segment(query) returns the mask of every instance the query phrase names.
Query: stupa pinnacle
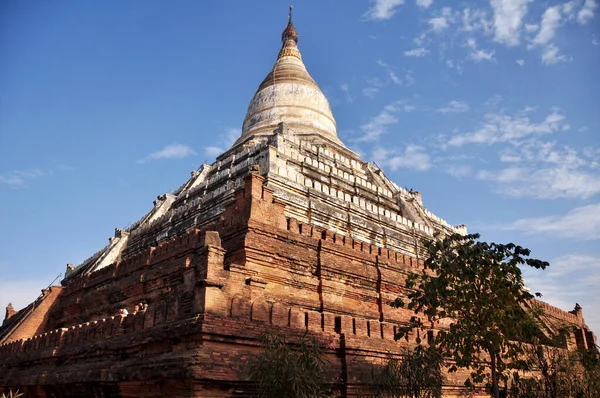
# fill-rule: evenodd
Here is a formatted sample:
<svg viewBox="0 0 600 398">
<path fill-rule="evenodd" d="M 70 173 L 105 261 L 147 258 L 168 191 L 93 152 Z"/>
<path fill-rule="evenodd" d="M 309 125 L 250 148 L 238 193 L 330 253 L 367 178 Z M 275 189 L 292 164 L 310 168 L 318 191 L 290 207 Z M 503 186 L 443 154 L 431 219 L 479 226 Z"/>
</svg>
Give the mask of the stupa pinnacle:
<svg viewBox="0 0 600 398">
<path fill-rule="evenodd" d="M 291 6 L 286 28 L 282 33 L 282 46 L 272 70 L 263 81 L 250 102 L 246 116 L 243 123 L 242 134 L 236 143 L 240 143 L 251 137 L 259 135 L 270 135 L 282 121 L 299 135 L 317 135 L 343 145 L 337 135 L 336 123 L 327 99 L 306 69 L 297 45 L 298 35 L 292 21 Z"/>
</svg>

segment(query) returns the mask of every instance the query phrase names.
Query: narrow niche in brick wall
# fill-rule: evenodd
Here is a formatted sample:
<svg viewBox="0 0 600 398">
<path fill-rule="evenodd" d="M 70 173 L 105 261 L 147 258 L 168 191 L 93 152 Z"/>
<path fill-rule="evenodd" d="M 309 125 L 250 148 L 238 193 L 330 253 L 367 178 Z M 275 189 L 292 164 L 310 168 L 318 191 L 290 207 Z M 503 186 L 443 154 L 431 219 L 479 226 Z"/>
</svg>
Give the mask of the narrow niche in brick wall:
<svg viewBox="0 0 600 398">
<path fill-rule="evenodd" d="M 342 321 L 341 317 L 335 317 L 334 320 L 334 331 L 339 334 L 342 332 Z"/>
<path fill-rule="evenodd" d="M 431 330 L 430 329 L 427 333 L 427 339 L 428 345 L 433 345 L 434 343 L 434 332 Z"/>
<path fill-rule="evenodd" d="M 305 312 L 305 328 L 308 329 L 309 321 L 308 317 L 309 317 L 308 313 Z"/>
</svg>

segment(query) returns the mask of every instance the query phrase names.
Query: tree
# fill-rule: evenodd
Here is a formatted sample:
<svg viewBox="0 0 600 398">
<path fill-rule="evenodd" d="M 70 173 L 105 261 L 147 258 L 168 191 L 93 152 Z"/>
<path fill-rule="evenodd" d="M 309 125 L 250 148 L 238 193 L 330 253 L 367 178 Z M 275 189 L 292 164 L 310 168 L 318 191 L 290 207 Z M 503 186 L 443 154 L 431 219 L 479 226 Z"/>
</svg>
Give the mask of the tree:
<svg viewBox="0 0 600 398">
<path fill-rule="evenodd" d="M 285 397 L 296 398 L 318 398 L 331 396 L 331 390 L 327 383 L 326 376 L 326 368 L 329 363 L 325 358 L 325 351 L 314 338 L 305 333 L 297 344 L 291 344 L 284 339 L 286 338 L 276 333 L 268 332 L 261 335 L 260 339 L 263 350 L 250 366 L 250 379 L 256 384 L 258 397 L 263 398 Z"/>
<path fill-rule="evenodd" d="M 577 380 L 576 364 L 573 360 L 568 351 L 564 349 L 541 344 L 536 342 L 525 348 L 522 363 L 516 368 L 529 372 L 530 378 L 522 377 L 518 372 L 514 372 L 509 392 L 509 397 L 520 398 L 565 398 L 570 397 L 572 392 L 576 390 Z"/>
<path fill-rule="evenodd" d="M 600 398 L 600 354 L 597 347 L 585 350 L 579 350 L 574 353 L 574 359 L 581 365 L 580 375 L 578 382 L 578 397 L 585 398 Z"/>
<path fill-rule="evenodd" d="M 458 367 L 471 369 L 470 377 L 465 381 L 466 386 L 487 381 L 495 398 L 499 397 L 499 380 L 506 380 L 506 368 L 523 352 L 519 341 L 525 340 L 537 330 L 536 323 L 523 308 L 534 297 L 525 288 L 520 268 L 523 264 L 543 270 L 548 266 L 547 262 L 529 258 L 530 250 L 513 244 L 500 244 L 478 241 L 479 234 L 464 235 L 454 234 L 442 239 L 423 242 L 428 254 L 423 273 L 410 275 L 406 281 L 406 287 L 410 290 L 406 304 L 402 298 L 395 299 L 391 306 L 400 307 L 406 306 L 415 312 L 408 326 L 399 332 L 400 336 L 415 328 L 426 329 L 422 316 L 432 325 L 443 318 L 448 323 L 447 327 L 442 327 L 432 340 L 433 345 L 440 348 L 444 355 L 452 359 L 456 363 L 449 368 L 450 372 L 456 371 Z"/>
<path fill-rule="evenodd" d="M 520 368 L 530 373 L 530 377 L 526 378 L 521 376 L 518 372 L 514 372 L 509 393 L 510 398 L 600 398 L 600 357 L 596 349 L 578 350 L 570 353 L 564 349 L 542 345 L 531 345 L 526 351 L 524 366 Z"/>
<path fill-rule="evenodd" d="M 398 398 L 402 397 L 417 398 L 440 398 L 442 393 L 443 376 L 441 368 L 444 362 L 443 358 L 440 352 L 432 347 L 424 347 L 419 345 L 413 350 L 406 349 L 401 360 L 389 358 L 385 366 L 373 370 L 373 388 L 376 398 Z"/>
</svg>

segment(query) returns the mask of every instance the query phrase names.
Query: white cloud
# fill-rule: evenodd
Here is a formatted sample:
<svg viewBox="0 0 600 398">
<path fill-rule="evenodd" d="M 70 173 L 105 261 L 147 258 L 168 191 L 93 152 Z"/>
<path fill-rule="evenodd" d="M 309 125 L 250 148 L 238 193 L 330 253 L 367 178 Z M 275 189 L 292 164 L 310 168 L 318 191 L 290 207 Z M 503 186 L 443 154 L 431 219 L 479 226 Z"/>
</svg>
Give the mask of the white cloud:
<svg viewBox="0 0 600 398">
<path fill-rule="evenodd" d="M 478 173 L 477 177 L 482 180 L 492 181 L 496 183 L 500 193 L 510 196 L 519 197 L 529 197 L 541 199 L 568 198 L 586 199 L 600 193 L 600 175 L 594 171 L 598 166 L 600 148 L 585 148 L 581 153 L 569 147 L 558 148 L 555 142 L 541 142 L 536 139 L 529 139 L 512 148 L 505 148 L 500 153 L 500 162 L 511 163 L 510 167 L 493 171 L 483 170 Z"/>
<path fill-rule="evenodd" d="M 451 165 L 444 168 L 445 172 L 457 178 L 461 179 L 466 177 L 470 175 L 472 170 L 470 166 L 466 165 Z"/>
<path fill-rule="evenodd" d="M 577 5 L 578 1 L 574 0 L 572 0 L 568 2 L 563 4 L 561 8 L 568 20 L 572 20 L 576 16 L 575 13 L 575 9 Z"/>
<path fill-rule="evenodd" d="M 528 197 L 540 199 L 573 198 L 585 199 L 600 193 L 600 176 L 584 170 L 570 168 L 562 166 L 546 167 L 539 169 L 532 167 L 511 167 L 498 171 L 491 172 L 486 170 L 478 172 L 478 179 L 493 181 L 499 184 L 498 192 L 507 196 L 516 197 Z"/>
<path fill-rule="evenodd" d="M 422 8 L 428 8 L 433 2 L 433 0 L 416 0 L 417 7 L 418 6 Z"/>
<path fill-rule="evenodd" d="M 568 60 L 565 55 L 559 55 L 559 49 L 555 44 L 550 43 L 543 52 L 541 60 L 544 65 L 550 65 L 555 64 L 560 62 L 564 62 Z"/>
<path fill-rule="evenodd" d="M 372 6 L 364 15 L 364 17 L 370 20 L 384 20 L 389 19 L 396 13 L 396 8 L 404 3 L 404 0 L 374 0 Z"/>
<path fill-rule="evenodd" d="M 544 271 L 534 270 L 527 266 L 523 270 L 526 284 L 535 292 L 541 292 L 545 301 L 564 310 L 571 310 L 576 302 L 581 304 L 585 321 L 593 330 L 598 330 L 600 326 L 600 311 L 594 311 L 600 304 L 597 293 L 600 289 L 600 280 L 599 276 L 600 258 L 594 255 L 579 253 L 569 253 L 550 260 L 550 266 Z M 564 288 L 568 285 L 569 289 Z"/>
<path fill-rule="evenodd" d="M 370 98 L 374 98 L 375 94 L 377 94 L 384 85 L 384 84 L 380 79 L 376 78 L 372 78 L 367 80 L 367 87 L 365 87 L 362 91 L 363 95 L 368 97 Z"/>
<path fill-rule="evenodd" d="M 374 98 L 375 94 L 377 94 L 379 91 L 379 87 L 369 86 L 371 87 L 367 87 L 362 90 L 363 95 L 370 98 Z"/>
<path fill-rule="evenodd" d="M 190 147 L 185 145 L 176 144 L 166 145 L 163 149 L 152 153 L 140 160 L 138 160 L 138 163 L 145 163 L 149 161 L 163 159 L 179 159 L 194 155 L 197 153 Z"/>
<path fill-rule="evenodd" d="M 230 148 L 241 135 L 241 130 L 238 128 L 229 128 L 225 130 L 224 134 L 220 136 L 219 142 L 219 146 L 209 146 L 202 148 L 205 155 L 211 158 L 215 158 Z"/>
<path fill-rule="evenodd" d="M 520 38 L 520 31 L 523 20 L 528 11 L 527 4 L 532 0 L 491 0 L 491 4 L 494 12 L 494 23 L 495 33 L 494 40 L 509 46 L 515 46 L 519 44 Z"/>
<path fill-rule="evenodd" d="M 547 272 L 549 276 L 556 277 L 560 277 L 570 273 L 577 272 L 584 270 L 589 271 L 592 275 L 600 271 L 600 258 L 588 255 L 575 253 L 565 254 L 554 259 L 550 263 L 550 267 Z"/>
<path fill-rule="evenodd" d="M 421 48 L 417 48 L 407 51 L 404 52 L 404 55 L 410 57 L 422 57 L 429 53 L 430 51 L 424 48 L 420 47 Z"/>
<path fill-rule="evenodd" d="M 404 76 L 405 84 L 406 86 L 410 86 L 415 84 L 416 82 L 416 80 L 414 76 L 412 70 L 411 72 L 410 70 L 406 72 Z"/>
<path fill-rule="evenodd" d="M 461 146 L 467 144 L 483 144 L 490 145 L 499 142 L 512 142 L 531 135 L 538 135 L 551 133 L 562 130 L 565 125 L 564 121 L 565 117 L 554 110 L 542 121 L 538 123 L 534 123 L 526 116 L 518 114 L 514 116 L 507 115 L 500 113 L 489 113 L 484 116 L 486 121 L 480 129 L 470 133 L 460 134 L 454 135 L 447 143 L 452 146 Z"/>
<path fill-rule="evenodd" d="M 585 24 L 590 20 L 593 18 L 595 9 L 597 8 L 597 5 L 595 0 L 585 0 L 585 2 L 583 6 L 579 12 L 577 16 L 577 19 L 580 24 Z"/>
<path fill-rule="evenodd" d="M 364 134 L 353 141 L 357 142 L 369 142 L 376 141 L 379 137 L 387 131 L 387 127 L 391 125 L 395 124 L 399 121 L 393 113 L 396 110 L 384 109 L 376 116 L 370 119 L 369 122 L 365 124 L 360 127 L 360 128 Z"/>
<path fill-rule="evenodd" d="M 485 35 L 493 33 L 493 21 L 488 20 L 486 11 L 481 10 L 477 9 L 473 10 L 468 7 L 463 9 L 461 18 L 462 20 L 462 25 L 461 30 L 465 32 L 472 32 L 482 30 Z"/>
<path fill-rule="evenodd" d="M 225 151 L 223 148 L 214 146 L 206 146 L 208 147 L 204 147 L 204 153 L 205 155 L 210 157 L 211 158 L 215 158 Z"/>
<path fill-rule="evenodd" d="M 503 100 L 502 96 L 498 94 L 496 94 L 488 98 L 484 103 L 484 108 L 488 109 L 489 110 L 496 108 Z"/>
<path fill-rule="evenodd" d="M 402 82 L 393 69 L 387 64 L 380 59 L 376 61 L 378 65 L 379 65 L 385 69 L 386 69 L 389 78 L 393 83 L 397 84 L 401 84 Z"/>
<path fill-rule="evenodd" d="M 531 33 L 537 31 L 539 29 L 539 25 L 537 24 L 525 24 L 525 30 L 529 33 Z"/>
<path fill-rule="evenodd" d="M 388 167 L 394 171 L 400 168 L 406 168 L 418 171 L 425 171 L 431 168 L 431 159 L 423 147 L 416 145 L 407 145 L 405 149 L 398 154 L 398 152 L 393 150 L 389 150 L 382 148 L 376 148 L 373 152 L 373 157 L 376 162 L 383 167 Z"/>
<path fill-rule="evenodd" d="M 409 112 L 415 111 L 416 107 L 407 103 L 408 102 L 403 100 L 401 101 L 396 101 L 385 106 L 379 114 L 372 118 L 365 124 L 359 127 L 363 134 L 356 138 L 350 140 L 353 142 L 373 142 L 378 140 L 379 136 L 387 132 L 387 127 L 395 124 L 399 121 L 395 115 L 400 111 Z"/>
<path fill-rule="evenodd" d="M 560 7 L 558 6 L 554 6 L 548 8 L 544 13 L 542 17 L 541 27 L 538 33 L 532 41 L 533 45 L 543 45 L 549 42 L 555 35 L 557 29 L 560 25 L 561 18 Z"/>
<path fill-rule="evenodd" d="M 441 16 L 443 17 L 439 17 L 433 18 L 429 20 L 429 24 L 431 25 L 433 31 L 438 32 L 440 32 L 448 27 L 448 22 L 446 18 L 446 17 Z"/>
<path fill-rule="evenodd" d="M 355 97 L 351 94 L 350 89 L 350 87 L 348 83 L 344 83 L 340 85 L 340 90 L 345 93 L 346 101 L 349 103 L 353 103 L 355 99 Z"/>
<path fill-rule="evenodd" d="M 479 62 L 483 60 L 492 61 L 494 56 L 495 52 L 494 50 L 490 51 L 486 51 L 478 48 L 476 42 L 475 38 L 468 38 L 465 45 L 470 49 L 469 58 L 476 62 Z"/>
<path fill-rule="evenodd" d="M 468 104 L 459 100 L 453 100 L 449 102 L 447 106 L 437 109 L 437 112 L 446 114 L 447 113 L 460 113 L 467 112 L 470 108 Z"/>
<path fill-rule="evenodd" d="M 507 230 L 515 230 L 523 232 L 527 234 L 540 234 L 547 235 L 553 238 L 562 238 L 580 240 L 596 240 L 600 239 L 600 203 L 575 208 L 565 214 L 520 219 L 505 227 Z"/>
<path fill-rule="evenodd" d="M 5 185 L 11 188 L 23 188 L 27 187 L 27 183 L 31 180 L 47 176 L 53 173 L 45 171 L 35 168 L 37 169 L 21 170 L 14 170 L 8 173 L 0 175 L 0 185 Z"/>
<path fill-rule="evenodd" d="M 495 50 L 487 51 L 480 49 L 476 49 L 478 50 L 471 51 L 469 55 L 470 59 L 471 59 L 476 62 L 479 62 L 483 60 L 490 61 L 492 61 L 495 53 Z"/>
<path fill-rule="evenodd" d="M 516 59 L 516 63 L 520 66 L 521 66 L 521 67 L 525 65 L 525 61 L 521 59 L 517 60 Z"/>
</svg>

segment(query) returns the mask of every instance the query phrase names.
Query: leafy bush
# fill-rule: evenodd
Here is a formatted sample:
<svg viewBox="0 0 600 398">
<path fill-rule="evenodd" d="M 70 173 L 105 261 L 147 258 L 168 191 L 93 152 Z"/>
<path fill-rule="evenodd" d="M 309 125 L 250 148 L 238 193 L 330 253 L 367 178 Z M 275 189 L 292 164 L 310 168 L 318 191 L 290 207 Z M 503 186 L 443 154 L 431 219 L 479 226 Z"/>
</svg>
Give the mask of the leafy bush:
<svg viewBox="0 0 600 398">
<path fill-rule="evenodd" d="M 443 358 L 440 352 L 432 347 L 427 348 L 420 345 L 413 350 L 405 350 L 402 360 L 397 360 L 391 357 L 384 366 L 379 369 L 373 369 L 373 388 L 376 398 L 398 398 L 402 397 L 417 398 L 436 398 L 441 397 L 441 392 L 443 381 L 444 381 L 441 368 L 444 362 Z"/>
<path fill-rule="evenodd" d="M 261 398 L 281 397 L 298 398 L 312 398 L 331 397 L 332 393 L 325 377 L 329 363 L 324 357 L 325 351 L 314 338 L 305 333 L 298 343 L 293 344 L 286 341 L 285 337 L 269 332 L 261 335 L 260 339 L 263 350 L 249 367 L 250 379 L 255 383 L 257 390 L 257 396 Z"/>
</svg>

